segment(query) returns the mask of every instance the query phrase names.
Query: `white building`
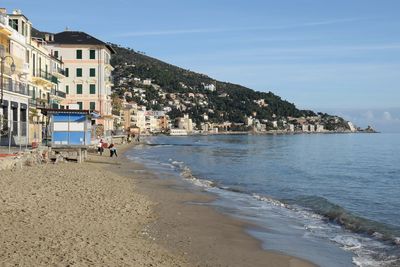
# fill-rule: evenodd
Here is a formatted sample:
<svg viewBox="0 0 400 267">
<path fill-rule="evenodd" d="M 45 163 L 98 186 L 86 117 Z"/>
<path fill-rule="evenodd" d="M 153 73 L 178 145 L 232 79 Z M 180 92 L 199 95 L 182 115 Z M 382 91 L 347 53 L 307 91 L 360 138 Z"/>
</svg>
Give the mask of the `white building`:
<svg viewBox="0 0 400 267">
<path fill-rule="evenodd" d="M 180 129 L 184 129 L 189 133 L 193 132 L 193 124 L 192 119 L 190 119 L 188 114 L 185 114 L 183 118 L 178 118 L 177 120 L 178 128 Z"/>
<path fill-rule="evenodd" d="M 208 90 L 212 92 L 216 91 L 216 85 L 214 84 L 206 84 L 208 85 L 204 84 L 203 85 L 205 90 Z"/>
<path fill-rule="evenodd" d="M 150 79 L 146 79 L 144 80 L 143 81 L 143 85 L 151 85 L 152 84 L 152 80 Z"/>
<path fill-rule="evenodd" d="M 325 131 L 324 126 L 325 125 L 316 125 L 316 132 L 324 132 Z"/>
<path fill-rule="evenodd" d="M 349 128 L 351 132 L 355 132 L 356 130 L 356 129 L 352 122 L 348 121 L 347 123 L 348 127 Z"/>
<path fill-rule="evenodd" d="M 13 12 L 13 14 L 7 15 L 6 9 L 0 9 L 0 55 L 4 58 L 3 67 L 3 86 L 1 94 L 0 107 L 0 127 L 1 132 L 0 139 L 0 144 L 4 145 L 8 144 L 9 136 L 12 145 L 23 145 L 27 143 L 28 133 L 28 129 L 29 93 L 27 75 L 29 72 L 29 66 L 27 60 L 27 47 L 30 40 L 30 21 L 18 11 Z"/>
</svg>

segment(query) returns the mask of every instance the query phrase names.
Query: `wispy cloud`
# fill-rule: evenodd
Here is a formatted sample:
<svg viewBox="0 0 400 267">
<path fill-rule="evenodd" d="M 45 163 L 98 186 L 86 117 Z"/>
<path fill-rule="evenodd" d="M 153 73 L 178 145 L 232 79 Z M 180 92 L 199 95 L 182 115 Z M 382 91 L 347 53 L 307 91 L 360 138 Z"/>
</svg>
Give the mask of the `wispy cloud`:
<svg viewBox="0 0 400 267">
<path fill-rule="evenodd" d="M 117 34 L 116 36 L 121 37 L 151 36 L 172 35 L 196 34 L 211 33 L 235 32 L 246 31 L 272 30 L 285 29 L 301 28 L 308 27 L 314 27 L 327 25 L 340 24 L 359 21 L 366 20 L 366 18 L 344 18 L 342 19 L 338 19 L 319 21 L 309 22 L 305 22 L 293 24 L 280 25 L 264 26 L 241 27 L 229 28 L 208 28 L 186 29 L 175 29 L 169 30 L 149 31 L 129 32 Z"/>
</svg>

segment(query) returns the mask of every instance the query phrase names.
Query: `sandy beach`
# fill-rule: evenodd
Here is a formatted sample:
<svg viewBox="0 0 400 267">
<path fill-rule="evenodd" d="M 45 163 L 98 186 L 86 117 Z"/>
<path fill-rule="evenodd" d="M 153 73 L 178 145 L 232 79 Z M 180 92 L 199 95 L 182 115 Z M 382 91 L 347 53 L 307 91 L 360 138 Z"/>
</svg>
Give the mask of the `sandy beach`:
<svg viewBox="0 0 400 267">
<path fill-rule="evenodd" d="M 19 170 L 0 172 L 0 245 L 0 265 L 5 266 L 17 265 L 22 266 L 278 266 L 315 266 L 310 263 L 297 258 L 272 252 L 263 251 L 259 242 L 245 233 L 245 223 L 217 213 L 213 208 L 202 204 L 212 200 L 214 196 L 204 193 L 190 190 L 182 184 L 167 177 L 160 179 L 141 165 L 130 161 L 123 157 L 113 158 L 91 155 L 88 162 L 82 164 L 70 163 L 50 164 L 24 168 Z M 125 147 L 119 150 L 120 155 L 130 147 Z"/>
</svg>

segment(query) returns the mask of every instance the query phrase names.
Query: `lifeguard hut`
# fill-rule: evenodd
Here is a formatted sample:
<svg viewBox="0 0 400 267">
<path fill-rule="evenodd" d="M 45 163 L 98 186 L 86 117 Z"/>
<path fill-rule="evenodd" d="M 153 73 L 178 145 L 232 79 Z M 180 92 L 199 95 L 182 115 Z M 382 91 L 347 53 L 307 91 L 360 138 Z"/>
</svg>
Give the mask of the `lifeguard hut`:
<svg viewBox="0 0 400 267">
<path fill-rule="evenodd" d="M 86 110 L 62 109 L 42 109 L 42 113 L 48 117 L 49 121 L 48 130 L 48 134 L 51 138 L 49 145 L 52 149 L 52 154 L 57 157 L 58 156 L 69 159 L 73 158 L 77 160 L 77 162 L 81 162 L 85 160 L 87 156 L 87 150 L 91 143 L 91 115 L 90 111 Z"/>
</svg>

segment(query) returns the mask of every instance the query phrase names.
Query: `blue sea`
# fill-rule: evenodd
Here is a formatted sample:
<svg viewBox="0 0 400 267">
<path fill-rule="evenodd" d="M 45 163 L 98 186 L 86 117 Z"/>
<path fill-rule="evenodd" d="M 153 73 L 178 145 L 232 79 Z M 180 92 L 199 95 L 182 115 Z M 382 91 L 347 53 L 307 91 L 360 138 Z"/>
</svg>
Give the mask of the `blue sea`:
<svg viewBox="0 0 400 267">
<path fill-rule="evenodd" d="M 340 266 L 400 266 L 400 134 L 306 134 L 302 135 L 233 135 L 173 137 L 163 136 L 146 138 L 146 144 L 137 147 L 127 154 L 132 160 L 140 161 L 159 174 L 160 178 L 172 175 L 187 182 L 191 186 L 216 194 L 217 199 L 211 204 L 219 211 L 250 222 L 257 227 L 247 229 L 248 233 L 262 241 L 265 249 L 284 253 L 309 260 L 321 266 L 333 267 Z"/>
</svg>

